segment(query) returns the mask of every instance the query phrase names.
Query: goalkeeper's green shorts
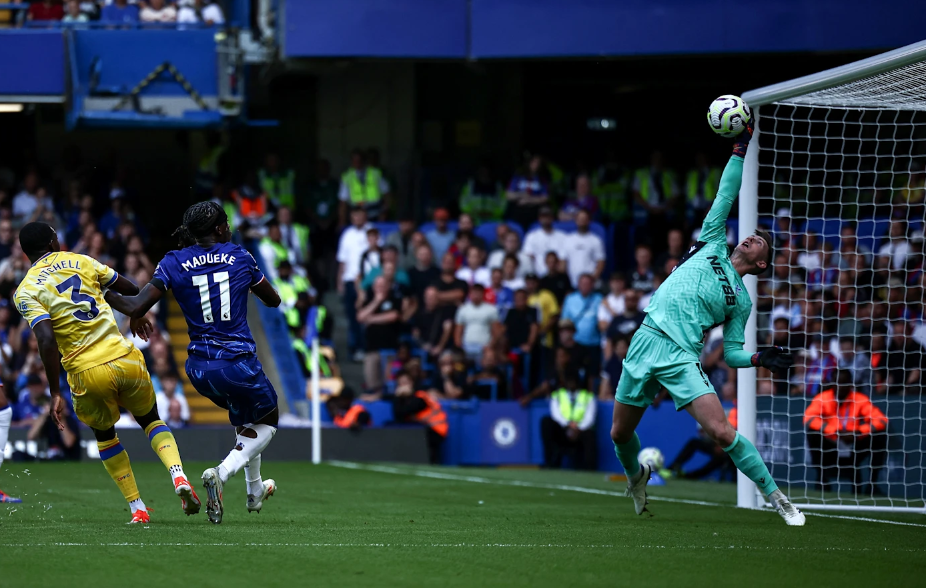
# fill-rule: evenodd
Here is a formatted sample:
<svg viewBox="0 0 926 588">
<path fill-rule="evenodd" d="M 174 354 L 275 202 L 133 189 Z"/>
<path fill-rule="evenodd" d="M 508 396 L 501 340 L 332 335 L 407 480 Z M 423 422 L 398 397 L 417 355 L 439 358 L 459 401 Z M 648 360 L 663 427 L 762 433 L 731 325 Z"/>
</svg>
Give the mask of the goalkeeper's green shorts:
<svg viewBox="0 0 926 588">
<path fill-rule="evenodd" d="M 616 401 L 623 404 L 645 408 L 652 404 L 662 385 L 666 388 L 674 401 L 677 410 L 681 410 L 695 399 L 703 395 L 716 393 L 696 356 L 684 350 L 666 335 L 652 326 L 644 323 L 633 336 L 623 368 L 616 392 Z"/>
</svg>

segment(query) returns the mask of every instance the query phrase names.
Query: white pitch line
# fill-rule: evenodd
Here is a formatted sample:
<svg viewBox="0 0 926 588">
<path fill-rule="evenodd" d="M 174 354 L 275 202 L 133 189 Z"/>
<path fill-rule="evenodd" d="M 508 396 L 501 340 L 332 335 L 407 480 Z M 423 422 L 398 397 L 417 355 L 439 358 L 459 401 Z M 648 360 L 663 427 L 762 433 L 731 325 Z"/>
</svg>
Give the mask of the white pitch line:
<svg viewBox="0 0 926 588">
<path fill-rule="evenodd" d="M 16 543 L 0 544 L 2 548 L 65 547 L 251 547 L 345 548 L 464 548 L 468 549 L 491 548 L 512 548 L 577 549 L 581 550 L 592 549 L 633 549 L 734 551 L 738 550 L 771 552 L 776 551 L 851 552 L 882 552 L 923 553 L 926 549 L 857 548 L 818 546 L 819 547 L 727 545 L 708 546 L 700 545 L 613 545 L 609 544 L 593 545 L 549 544 L 505 544 L 499 543 L 477 544 L 455 543 L 415 544 L 373 543 L 362 544 L 342 543 L 186 543 L 153 543 L 137 542 L 91 543 L 59 542 L 57 543 Z"/>
<path fill-rule="evenodd" d="M 541 489 L 569 491 L 590 494 L 619 497 L 625 497 L 624 493 L 580 486 L 538 483 L 516 480 L 505 480 L 474 476 L 470 476 L 414 469 L 406 469 L 387 466 L 363 464 L 359 463 L 333 460 L 325 463 L 335 467 L 350 469 L 427 478 L 495 485 L 514 486 Z M 805 512 L 806 515 L 828 518 L 833 518 L 875 523 L 926 528 L 926 524 L 923 524 L 845 515 L 835 515 L 811 512 Z M 729 504 L 655 496 L 648 496 L 651 500 L 691 505 L 732 508 L 736 506 Z M 774 512 L 769 509 L 762 512 Z"/>
</svg>

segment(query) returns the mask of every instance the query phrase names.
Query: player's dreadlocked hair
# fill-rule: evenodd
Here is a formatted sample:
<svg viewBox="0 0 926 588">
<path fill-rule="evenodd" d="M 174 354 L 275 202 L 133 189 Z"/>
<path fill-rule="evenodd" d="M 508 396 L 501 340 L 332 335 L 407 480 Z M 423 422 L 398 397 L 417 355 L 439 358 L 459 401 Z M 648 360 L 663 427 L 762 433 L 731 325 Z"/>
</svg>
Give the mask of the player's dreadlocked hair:
<svg viewBox="0 0 926 588">
<path fill-rule="evenodd" d="M 216 227 L 227 222 L 227 216 L 223 208 L 217 203 L 210 201 L 204 201 L 190 206 L 183 215 L 183 224 L 176 229 L 172 235 L 178 237 L 180 247 L 187 247 L 196 244 L 196 239 L 210 235 Z"/>
</svg>

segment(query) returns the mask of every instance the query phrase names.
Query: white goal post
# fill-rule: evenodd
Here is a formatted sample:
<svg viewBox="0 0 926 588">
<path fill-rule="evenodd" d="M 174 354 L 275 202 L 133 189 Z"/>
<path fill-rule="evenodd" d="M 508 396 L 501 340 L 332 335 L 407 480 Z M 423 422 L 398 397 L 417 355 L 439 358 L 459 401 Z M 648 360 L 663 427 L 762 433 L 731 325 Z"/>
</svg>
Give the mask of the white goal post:
<svg viewBox="0 0 926 588">
<path fill-rule="evenodd" d="M 756 131 L 747 154 L 739 200 L 739 237 L 751 234 L 758 225 L 770 229 L 775 237 L 775 263 L 769 275 L 743 279 L 754 305 L 746 330 L 746 349 L 784 343 L 796 354 L 795 366 L 785 377 L 739 369 L 737 387 L 739 433 L 754 441 L 779 484 L 795 504 L 804 509 L 926 512 L 926 318 L 926 280 L 923 265 L 923 229 L 926 189 L 926 45 L 924 41 L 851 64 L 744 93 L 741 97 L 759 114 Z M 766 503 L 751 480 L 738 474 L 737 506 L 754 509 Z M 847 400 L 811 405 L 819 393 L 838 390 Z M 837 407 L 836 417 L 828 420 L 814 417 L 817 406 Z M 871 399 L 872 409 L 856 393 Z"/>
</svg>

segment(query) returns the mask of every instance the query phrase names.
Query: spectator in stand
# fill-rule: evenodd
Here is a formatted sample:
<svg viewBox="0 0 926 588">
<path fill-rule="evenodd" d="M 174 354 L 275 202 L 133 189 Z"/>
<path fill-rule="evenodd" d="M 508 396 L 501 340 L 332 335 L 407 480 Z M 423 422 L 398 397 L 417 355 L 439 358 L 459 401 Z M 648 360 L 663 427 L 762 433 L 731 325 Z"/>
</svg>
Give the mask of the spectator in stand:
<svg viewBox="0 0 926 588">
<path fill-rule="evenodd" d="M 412 334 L 421 347 L 428 355 L 429 362 L 436 362 L 437 358 L 447 349 L 452 342 L 453 330 L 453 322 L 456 312 L 454 306 L 440 306 L 437 288 L 430 286 L 424 290 L 424 302 L 416 314 L 412 322 Z"/>
<path fill-rule="evenodd" d="M 381 249 L 381 264 L 370 269 L 365 275 L 361 283 L 361 288 L 365 291 L 371 288 L 374 280 L 385 272 L 387 266 L 391 267 L 395 274 L 389 278 L 394 284 L 394 285 L 401 288 L 403 295 L 411 295 L 411 283 L 408 273 L 399 267 L 398 262 L 399 255 L 395 247 L 389 244 Z"/>
<path fill-rule="evenodd" d="M 630 287 L 639 291 L 645 295 L 654 291 L 654 273 L 652 267 L 652 252 L 649 246 L 641 244 L 636 246 L 635 253 L 635 257 L 636 265 L 630 279 Z"/>
<path fill-rule="evenodd" d="M 261 239 L 258 246 L 260 256 L 264 259 L 268 266 L 264 272 L 272 282 L 276 277 L 276 267 L 284 261 L 288 261 L 298 273 L 303 274 L 305 273 L 304 269 L 299 266 L 296 261 L 297 254 L 294 250 L 288 247 L 283 241 L 281 228 L 276 220 L 271 220 L 267 225 L 267 229 L 266 236 Z"/>
<path fill-rule="evenodd" d="M 427 441 L 430 463 L 439 464 L 441 448 L 448 432 L 447 417 L 440 404 L 426 393 L 416 389 L 416 384 L 410 374 L 402 370 L 396 376 L 395 398 L 393 400 L 393 417 L 398 422 L 406 421 L 419 423 L 425 426 L 427 431 Z"/>
<path fill-rule="evenodd" d="M 625 337 L 630 338 L 642 324 L 646 314 L 642 310 L 640 302 L 642 296 L 639 290 L 630 289 L 625 292 L 624 297 L 625 308 L 623 312 L 613 318 L 607 329 L 607 334 L 608 338 L 613 339 L 619 337 Z"/>
<path fill-rule="evenodd" d="M 554 344 L 554 335 L 559 318 L 560 306 L 555 296 L 548 290 L 542 288 L 541 283 L 536 274 L 528 274 L 525 280 L 525 286 L 528 296 L 528 304 L 537 312 L 538 332 L 541 343 L 541 365 L 545 366 L 552 356 L 552 352 Z"/>
<path fill-rule="evenodd" d="M 472 216 L 464 213 L 459 216 L 458 223 L 458 228 L 457 235 L 465 234 L 469 238 L 469 243 L 477 246 L 486 251 L 488 245 L 483 238 L 475 234 L 475 224 Z"/>
<path fill-rule="evenodd" d="M 12 209 L 13 221 L 17 226 L 21 226 L 29 221 L 39 204 L 39 198 L 38 193 L 40 189 L 39 176 L 34 172 L 29 172 L 25 177 L 23 181 L 23 189 L 13 198 L 12 205 Z"/>
<path fill-rule="evenodd" d="M 599 205 L 597 197 L 591 193 L 591 184 L 588 174 L 582 173 L 576 177 L 575 193 L 568 199 L 564 202 L 559 211 L 559 220 L 563 222 L 571 222 L 575 221 L 576 216 L 580 210 L 584 210 L 593 218 L 597 218 L 599 211 Z"/>
<path fill-rule="evenodd" d="M 330 275 L 329 268 L 332 261 L 330 254 L 335 249 L 331 245 L 337 241 L 339 223 L 339 205 L 338 194 L 339 186 L 337 181 L 331 178 L 331 166 L 328 160 L 323 159 L 318 162 L 316 176 L 305 193 L 306 197 L 295 210 L 306 212 L 311 225 L 310 238 L 310 247 L 317 267 L 318 275 L 326 278 Z"/>
<path fill-rule="evenodd" d="M 538 339 L 539 333 L 537 310 L 528 305 L 528 295 L 526 290 L 522 288 L 515 291 L 513 306 L 504 316 L 504 324 L 508 347 L 511 351 L 518 351 L 526 355 L 531 354 Z"/>
<path fill-rule="evenodd" d="M 181 23 L 202 23 L 208 26 L 220 25 L 225 23 L 225 18 L 221 7 L 211 0 L 178 0 L 179 7 L 177 21 Z"/>
<path fill-rule="evenodd" d="M 351 154 L 351 167 L 342 174 L 339 192 L 341 224 L 343 225 L 347 215 L 348 206 L 362 207 L 366 210 L 368 217 L 380 221 L 384 220 L 385 203 L 389 198 L 390 186 L 383 176 L 381 170 L 368 164 L 363 152 L 356 148 Z"/>
<path fill-rule="evenodd" d="M 485 287 L 489 287 L 491 283 L 491 272 L 483 263 L 484 258 L 483 251 L 477 246 L 471 244 L 466 253 L 466 265 L 457 270 L 456 277 L 465 282 L 471 287 L 475 284 L 479 284 Z"/>
<path fill-rule="evenodd" d="M 499 354 L 494 347 L 488 346 L 482 349 L 477 369 L 468 377 L 468 383 L 478 397 L 487 400 L 492 399 L 492 384 L 494 384 L 495 392 L 494 399 L 501 400 L 509 400 L 508 379 L 506 373 L 499 361 Z"/>
<path fill-rule="evenodd" d="M 305 269 L 309 261 L 309 228 L 305 225 L 294 221 L 293 210 L 285 205 L 277 209 L 276 218 L 280 232 L 280 241 L 283 246 L 291 252 L 291 261 L 300 268 Z"/>
<path fill-rule="evenodd" d="M 509 290 L 514 291 L 521 289 L 525 287 L 525 280 L 519 276 L 520 262 L 517 256 L 512 254 L 507 254 L 504 259 L 503 264 L 501 269 L 502 273 L 502 285 Z"/>
<path fill-rule="evenodd" d="M 494 179 L 488 165 L 482 163 L 477 169 L 475 174 L 463 187 L 460 197 L 460 212 L 470 215 L 478 224 L 501 221 L 504 215 L 507 204 L 505 197 L 505 192 L 501 184 Z"/>
<path fill-rule="evenodd" d="M 601 363 L 601 334 L 598 327 L 597 318 L 597 313 L 602 301 L 602 296 L 598 293 L 593 291 L 594 285 L 594 277 L 587 273 L 579 277 L 577 291 L 567 296 L 563 305 L 562 318 L 572 322 L 576 329 L 575 340 L 578 346 L 578 352 L 577 363 L 585 369 L 586 375 L 599 374 Z"/>
<path fill-rule="evenodd" d="M 87 14 L 81 11 L 81 6 L 79 0 L 68 0 L 65 4 L 65 11 L 66 13 L 62 19 L 62 22 L 70 24 L 83 23 L 89 22 L 90 18 Z"/>
<path fill-rule="evenodd" d="M 521 244 L 519 235 L 514 231 L 508 231 L 504 238 L 503 249 L 490 253 L 487 266 L 492 269 L 497 268 L 502 268 L 506 255 L 513 255 L 517 257 L 519 261 L 518 272 L 518 277 L 523 278 L 524 275 L 533 272 L 533 263 L 532 259 L 528 253 L 521 251 Z"/>
<path fill-rule="evenodd" d="M 400 229 L 391 233 L 386 237 L 385 245 L 394 247 L 398 255 L 398 260 L 399 268 L 406 271 L 415 266 L 416 260 L 415 254 L 416 248 L 416 230 L 414 220 L 409 214 L 400 218 L 398 224 Z M 419 235 L 418 240 L 422 239 Z"/>
<path fill-rule="evenodd" d="M 573 457 L 575 468 L 593 470 L 597 469 L 597 442 L 594 429 L 597 405 L 594 395 L 580 384 L 579 372 L 573 368 L 567 371 L 563 386 L 552 393 L 550 400 L 550 415 L 541 419 L 541 436 L 544 444 L 545 466 L 549 468 L 561 468 L 562 458 L 567 454 Z"/>
<path fill-rule="evenodd" d="M 616 394 L 616 390 L 623 368 L 623 362 L 626 357 L 629 346 L 629 338 L 621 336 L 614 338 L 609 338 L 606 345 L 603 358 L 603 367 L 600 375 L 601 379 L 598 398 L 604 401 L 614 400 Z"/>
<path fill-rule="evenodd" d="M 572 289 L 569 276 L 563 270 L 563 264 L 555 252 L 549 251 L 545 258 L 546 274 L 540 281 L 540 287 L 552 293 L 555 297 L 561 307 L 566 296 Z"/>
<path fill-rule="evenodd" d="M 425 237 L 430 244 L 433 251 L 434 257 L 441 259 L 453 243 L 456 237 L 455 233 L 449 229 L 448 222 L 450 217 L 448 211 L 442 208 L 438 208 L 434 212 L 433 218 L 435 227 L 425 233 Z"/>
<path fill-rule="evenodd" d="M 8 257 L 9 257 L 13 249 L 13 245 L 17 240 L 13 230 L 12 222 L 8 219 L 2 219 L 0 222 L 0 262 Z"/>
<path fill-rule="evenodd" d="M 360 273 L 360 261 L 368 246 L 367 231 L 371 226 L 367 222 L 367 216 L 365 210 L 361 207 L 354 207 L 351 212 L 351 226 L 344 230 L 340 238 L 337 254 L 337 260 L 339 264 L 337 279 L 337 290 L 343 301 L 346 316 L 348 323 L 348 352 L 352 357 L 354 361 L 362 361 L 363 356 L 361 350 L 363 346 L 362 333 L 357 317 L 356 304 L 358 297 L 355 281 Z"/>
<path fill-rule="evenodd" d="M 496 307 L 485 302 L 485 288 L 481 285 L 477 284 L 470 288 L 469 300 L 456 311 L 455 324 L 454 342 L 457 347 L 463 350 L 469 359 L 474 360 L 480 357 L 482 349 L 493 344 L 499 334 L 499 313 Z"/>
<path fill-rule="evenodd" d="M 158 385 L 156 391 L 156 402 L 159 414 L 168 415 L 171 413 L 171 405 L 176 403 L 179 410 L 178 417 L 174 423 L 167 423 L 171 428 L 178 428 L 186 426 L 190 421 L 191 415 L 188 403 L 183 393 L 183 388 L 178 375 L 174 372 L 170 372 L 159 379 Z"/>
<path fill-rule="evenodd" d="M 566 348 L 560 346 L 555 349 L 552 368 L 543 381 L 534 389 L 528 394 L 522 396 L 519 402 L 523 408 L 536 399 L 546 397 L 553 391 L 564 386 L 565 376 L 566 372 L 571 369 L 575 369 L 572 353 Z M 569 333 L 573 332 L 573 327 L 569 326 Z"/>
<path fill-rule="evenodd" d="M 427 287 L 433 285 L 440 277 L 440 269 L 434 266 L 433 253 L 430 245 L 426 240 L 415 248 L 415 264 L 408 271 L 411 292 L 418 298 L 420 304 L 424 302 L 425 290 Z"/>
<path fill-rule="evenodd" d="M 135 23 L 139 21 L 139 7 L 135 4 L 130 4 L 125 0 L 113 0 L 113 2 L 103 7 L 101 14 L 101 21 L 109 23 Z"/>
<path fill-rule="evenodd" d="M 175 7 L 165 3 L 165 0 L 148 0 L 148 5 L 143 8 L 140 13 L 140 22 L 172 23 L 177 21 L 177 12 Z"/>
<path fill-rule="evenodd" d="M 851 261 L 855 255 L 861 256 L 864 260 L 864 265 L 868 267 L 872 266 L 872 252 L 865 246 L 858 243 L 857 226 L 854 221 L 847 221 L 842 226 L 840 230 L 840 243 L 838 252 L 833 255 L 836 260 L 836 265 L 842 269 L 855 268 Z"/>
<path fill-rule="evenodd" d="M 109 195 L 110 203 L 110 208 L 101 218 L 99 222 L 99 229 L 107 239 L 113 239 L 117 234 L 119 227 L 126 222 L 135 223 L 135 216 L 127 201 L 125 192 L 121 187 L 115 186 L 111 190 Z"/>
<path fill-rule="evenodd" d="M 470 234 L 462 231 L 457 231 L 455 240 L 448 250 L 448 253 L 453 254 L 457 269 L 463 268 L 467 261 L 467 253 L 471 246 L 475 246 L 471 239 Z"/>
<path fill-rule="evenodd" d="M 794 235 L 792 231 L 791 222 L 792 213 L 790 208 L 784 207 L 778 209 L 775 215 L 775 224 L 773 232 L 776 250 L 792 244 L 794 239 Z"/>
<path fill-rule="evenodd" d="M 538 154 L 530 157 L 527 168 L 516 174 L 509 184 L 506 194 L 508 205 L 507 216 L 526 229 L 537 217 L 537 209 L 549 203 L 549 189 L 548 184 L 541 176 L 541 171 L 543 167 L 543 160 Z"/>
<path fill-rule="evenodd" d="M 580 276 L 588 274 L 592 277 L 593 283 L 597 283 L 601 276 L 604 269 L 606 256 L 603 242 L 601 238 L 589 230 L 591 221 L 589 214 L 583 210 L 576 215 L 576 223 L 577 229 L 575 233 L 568 235 L 566 242 L 566 266 L 569 277 L 573 286 L 577 288 Z"/>
<path fill-rule="evenodd" d="M 662 152 L 657 151 L 652 153 L 650 167 L 636 170 L 633 187 L 634 209 L 635 224 L 648 227 L 648 234 L 652 242 L 660 242 L 664 237 L 666 230 L 673 218 L 673 211 L 676 207 L 680 196 L 675 174 L 672 170 L 666 168 Z"/>
<path fill-rule="evenodd" d="M 499 310 L 500 318 L 503 319 L 507 310 L 513 306 L 514 296 L 514 292 L 503 284 L 503 275 L 501 269 L 496 268 L 491 271 L 491 280 L 490 285 L 486 291 L 486 302 L 495 306 Z"/>
<path fill-rule="evenodd" d="M 676 260 L 672 267 L 688 252 L 684 240 L 684 233 L 679 229 L 671 229 L 667 235 L 667 250 L 657 256 L 653 265 L 661 271 L 671 272 L 671 267 L 666 270 L 669 261 Z"/>
<path fill-rule="evenodd" d="M 887 241 L 879 248 L 878 255 L 878 268 L 886 268 L 895 271 L 904 269 L 908 255 L 910 251 L 910 246 L 907 236 L 907 223 L 903 220 L 896 219 L 891 221 Z M 14 215 L 15 213 L 15 199 L 14 201 Z"/>
<path fill-rule="evenodd" d="M 525 237 L 524 244 L 521 251 L 530 257 L 534 273 L 541 277 L 545 276 L 547 272 L 545 261 L 546 254 L 551 251 L 557 254 L 560 259 L 564 259 L 566 254 L 566 245 L 567 235 L 553 226 L 553 214 L 550 207 L 545 206 L 540 208 L 538 215 L 538 221 L 540 226 L 529 231 Z"/>
<path fill-rule="evenodd" d="M 25 383 L 18 396 L 18 400 L 14 407 L 14 424 L 21 425 L 29 425 L 47 411 L 47 407 L 50 397 L 46 383 L 38 373 L 26 373 L 27 369 L 24 365 L 21 378 Z M 37 365 L 41 366 L 40 359 Z"/>
<path fill-rule="evenodd" d="M 108 247 L 105 239 L 102 234 L 97 232 L 93 236 L 90 242 L 86 255 L 95 259 L 104 265 L 110 266 L 111 267 L 116 265 L 115 260 L 108 253 Z"/>
<path fill-rule="evenodd" d="M 359 267 L 359 272 L 356 278 L 356 284 L 358 293 L 362 293 L 365 289 L 362 285 L 366 280 L 367 276 L 375 269 L 381 267 L 382 263 L 382 249 L 380 246 L 380 234 L 378 229 L 374 226 L 369 226 L 366 231 L 367 246 L 361 257 Z"/>
<path fill-rule="evenodd" d="M 263 191 L 268 197 L 273 205 L 278 208 L 285 207 L 292 209 L 296 204 L 296 178 L 295 171 L 290 168 L 284 170 L 278 153 L 271 151 L 265 155 L 264 165 L 258 172 L 258 181 Z"/>
<path fill-rule="evenodd" d="M 60 21 L 64 16 L 64 10 L 60 1 L 56 0 L 40 0 L 33 1 L 28 10 L 28 19 L 31 21 Z"/>
<path fill-rule="evenodd" d="M 458 357 L 457 352 L 446 350 L 440 354 L 438 362 L 438 373 L 429 390 L 429 394 L 437 399 L 462 400 L 468 397 L 466 368 L 462 354 Z"/>
<path fill-rule="evenodd" d="M 394 350 L 398 347 L 399 327 L 401 320 L 402 298 L 396 295 L 385 277 L 381 276 L 374 281 L 372 299 L 357 312 L 357 321 L 365 326 L 365 354 L 363 359 L 365 387 L 368 393 L 375 394 L 382 393 L 385 375 L 381 363 L 381 352 L 385 350 Z"/>
<path fill-rule="evenodd" d="M 815 396 L 805 411 L 804 418 L 807 442 L 813 466 L 818 470 L 820 489 L 829 490 L 832 478 L 838 479 L 843 472 L 851 472 L 853 482 L 857 496 L 882 495 L 877 488 L 878 476 L 886 461 L 888 419 L 880 409 L 872 403 L 869 397 L 854 389 L 851 372 L 840 370 L 837 375 L 836 385 Z M 863 485 L 863 473 L 862 465 L 869 457 L 871 461 L 870 483 Z M 844 457 L 842 448 L 849 447 L 849 454 Z"/>
<path fill-rule="evenodd" d="M 703 151 L 695 154 L 694 167 L 687 173 L 685 193 L 686 203 L 686 220 L 690 228 L 702 224 L 707 212 L 715 199 L 721 176 L 721 168 L 711 165 L 707 156 Z M 665 264 L 656 263 L 660 267 Z M 679 254 L 674 257 L 681 257 Z"/>
<path fill-rule="evenodd" d="M 454 308 L 458 307 L 463 304 L 466 298 L 468 290 L 467 283 L 455 277 L 456 269 L 453 255 L 448 252 L 443 256 L 442 260 L 441 273 L 438 280 L 434 281 L 434 285 L 438 291 L 439 302 L 441 306 L 450 306 Z"/>
<path fill-rule="evenodd" d="M 603 300 L 597 312 L 597 317 L 600 332 L 605 333 L 611 322 L 615 317 L 623 314 L 625 310 L 625 301 L 626 279 L 624 275 L 619 273 L 615 273 L 610 276 L 609 283 L 609 293 Z"/>
</svg>

